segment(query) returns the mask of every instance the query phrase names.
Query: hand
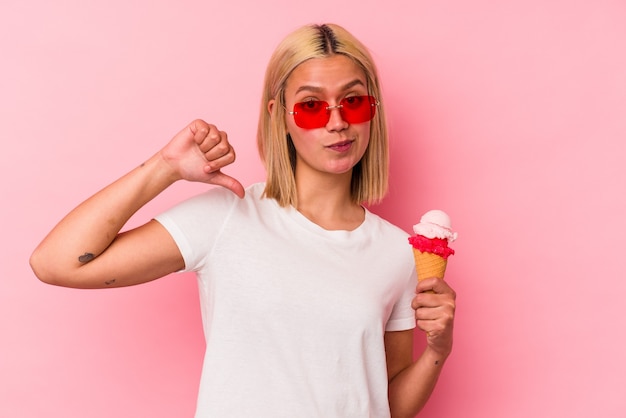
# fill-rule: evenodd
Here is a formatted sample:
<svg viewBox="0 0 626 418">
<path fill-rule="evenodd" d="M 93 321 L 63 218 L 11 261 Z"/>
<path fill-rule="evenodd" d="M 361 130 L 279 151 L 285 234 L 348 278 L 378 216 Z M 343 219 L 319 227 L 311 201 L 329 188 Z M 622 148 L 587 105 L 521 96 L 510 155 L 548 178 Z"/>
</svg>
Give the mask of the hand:
<svg viewBox="0 0 626 418">
<path fill-rule="evenodd" d="M 198 119 L 192 122 L 177 134 L 173 138 L 160 152 L 163 159 L 172 169 L 175 180 L 181 179 L 217 185 L 227 188 L 240 197 L 244 196 L 244 189 L 239 181 L 221 172 L 222 168 L 234 162 L 236 157 L 234 150 L 228 141 L 227 134 L 216 127 Z"/>
<path fill-rule="evenodd" d="M 416 288 L 416 295 L 412 301 L 412 307 L 415 311 L 415 315 L 418 328 L 426 332 L 428 347 L 440 354 L 446 356 L 451 352 L 452 348 L 454 316 L 456 295 L 453 289 L 443 280 L 435 278 L 430 278 L 419 282 Z"/>
</svg>

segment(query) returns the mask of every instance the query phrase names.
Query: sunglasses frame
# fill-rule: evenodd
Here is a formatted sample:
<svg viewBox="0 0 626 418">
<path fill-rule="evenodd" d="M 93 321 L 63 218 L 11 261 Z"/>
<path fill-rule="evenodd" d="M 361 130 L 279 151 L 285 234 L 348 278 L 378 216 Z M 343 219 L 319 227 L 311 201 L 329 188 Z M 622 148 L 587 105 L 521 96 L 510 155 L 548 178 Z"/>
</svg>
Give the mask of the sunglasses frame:
<svg viewBox="0 0 626 418">
<path fill-rule="evenodd" d="M 292 115 L 297 126 L 304 129 L 314 129 L 321 128 L 327 125 L 330 119 L 331 111 L 334 109 L 339 109 L 341 114 L 342 119 L 350 123 L 362 123 L 370 121 L 375 117 L 376 109 L 381 103 L 372 95 L 360 95 L 358 96 L 351 96 L 341 99 L 340 104 L 331 106 L 328 102 L 321 100 L 315 100 L 299 102 L 294 104 L 294 111 L 287 111 L 288 114 Z M 300 122 L 299 121 L 298 112 L 295 108 L 299 105 L 303 105 L 309 102 L 318 102 L 322 104 L 327 104 L 314 115 L 316 116 L 323 111 L 327 117 L 323 123 L 312 125 Z M 346 118 L 345 110 L 346 106 L 344 101 L 351 98 L 362 98 L 365 102 L 369 102 L 371 108 L 370 112 L 370 116 L 368 119 L 356 121 L 350 121 L 351 117 Z M 306 114 L 306 111 L 301 113 Z"/>
</svg>

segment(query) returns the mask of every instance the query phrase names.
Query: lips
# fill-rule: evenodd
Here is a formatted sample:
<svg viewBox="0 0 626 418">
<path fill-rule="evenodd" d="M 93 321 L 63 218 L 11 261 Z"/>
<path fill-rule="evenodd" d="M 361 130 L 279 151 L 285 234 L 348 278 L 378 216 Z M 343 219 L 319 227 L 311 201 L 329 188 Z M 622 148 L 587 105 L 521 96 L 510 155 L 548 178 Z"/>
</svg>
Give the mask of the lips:
<svg viewBox="0 0 626 418">
<path fill-rule="evenodd" d="M 326 147 L 333 150 L 342 152 L 348 150 L 351 146 L 353 144 L 354 140 L 343 140 L 332 144 Z"/>
</svg>

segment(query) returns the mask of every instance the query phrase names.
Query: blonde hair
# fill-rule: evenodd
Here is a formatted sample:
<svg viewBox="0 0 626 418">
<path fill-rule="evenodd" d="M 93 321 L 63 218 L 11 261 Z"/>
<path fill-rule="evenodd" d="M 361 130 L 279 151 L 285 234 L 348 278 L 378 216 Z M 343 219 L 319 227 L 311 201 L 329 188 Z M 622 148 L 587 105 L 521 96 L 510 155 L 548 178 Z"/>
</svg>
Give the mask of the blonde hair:
<svg viewBox="0 0 626 418">
<path fill-rule="evenodd" d="M 294 146 L 286 131 L 284 92 L 287 80 L 295 68 L 302 63 L 313 58 L 323 58 L 339 54 L 343 55 L 351 59 L 364 70 L 369 94 L 381 101 L 381 91 L 376 67 L 366 47 L 345 29 L 334 24 L 304 26 L 291 33 L 278 46 L 270 59 L 265 75 L 257 137 L 258 150 L 267 172 L 267 180 L 263 196 L 276 199 L 281 206 L 296 205 L 297 197 L 295 178 L 296 159 Z M 379 105 L 370 125 L 370 141 L 365 154 L 353 169 L 351 184 L 351 197 L 354 203 L 378 203 L 387 192 L 389 163 L 388 136 L 383 105 Z M 268 103 L 272 100 L 276 101 L 271 113 L 268 108 Z"/>
</svg>

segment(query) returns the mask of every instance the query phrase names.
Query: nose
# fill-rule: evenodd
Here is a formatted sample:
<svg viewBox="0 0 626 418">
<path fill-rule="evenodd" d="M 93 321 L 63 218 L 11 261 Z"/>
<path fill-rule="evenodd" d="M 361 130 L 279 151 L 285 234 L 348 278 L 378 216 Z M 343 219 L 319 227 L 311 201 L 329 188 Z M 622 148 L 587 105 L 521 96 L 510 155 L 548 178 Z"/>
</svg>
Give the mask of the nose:
<svg viewBox="0 0 626 418">
<path fill-rule="evenodd" d="M 350 124 L 343 118 L 343 114 L 341 113 L 342 105 L 335 105 L 333 106 L 328 106 L 327 111 L 329 114 L 329 120 L 327 124 L 327 128 L 332 131 L 336 131 L 345 129 Z"/>
</svg>

